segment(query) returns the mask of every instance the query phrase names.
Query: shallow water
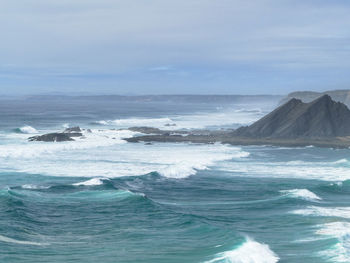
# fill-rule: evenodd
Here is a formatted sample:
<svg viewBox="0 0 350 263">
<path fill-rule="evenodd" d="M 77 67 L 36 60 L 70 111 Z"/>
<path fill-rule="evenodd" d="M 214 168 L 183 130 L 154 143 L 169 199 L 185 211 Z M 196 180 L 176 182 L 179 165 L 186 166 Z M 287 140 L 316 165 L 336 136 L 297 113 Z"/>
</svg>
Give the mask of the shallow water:
<svg viewBox="0 0 350 263">
<path fill-rule="evenodd" d="M 164 128 L 167 123 L 175 123 L 179 129 L 230 127 L 253 122 L 275 105 L 202 104 L 140 103 L 70 103 L 8 101 L 1 104 L 0 159 L 0 262 L 241 262 L 350 262 L 350 194 L 350 151 L 312 147 L 294 148 L 260 146 L 241 147 L 217 144 L 211 145 L 157 143 L 150 145 L 126 143 L 123 138 L 137 134 L 126 130 L 112 130 L 140 124 Z M 28 142 L 26 137 L 74 125 L 92 129 L 92 134 L 85 132 L 86 138 L 72 142 L 56 143 Z"/>
</svg>

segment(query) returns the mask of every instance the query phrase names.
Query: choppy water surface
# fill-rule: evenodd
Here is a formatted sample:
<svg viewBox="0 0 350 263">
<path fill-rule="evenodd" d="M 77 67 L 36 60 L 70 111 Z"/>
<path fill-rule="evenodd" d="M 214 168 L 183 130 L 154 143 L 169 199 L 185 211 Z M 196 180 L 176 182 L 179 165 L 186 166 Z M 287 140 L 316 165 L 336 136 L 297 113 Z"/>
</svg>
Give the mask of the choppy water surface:
<svg viewBox="0 0 350 263">
<path fill-rule="evenodd" d="M 5 101 L 0 105 L 0 262 L 254 262 L 350 262 L 350 151 L 311 147 L 297 148 L 267 147 L 242 147 L 218 144 L 211 145 L 155 143 L 151 145 L 126 143 L 123 138 L 137 135 L 125 129 L 132 126 L 149 126 L 167 128 L 166 124 L 176 124 L 178 129 L 205 128 L 234 128 L 241 124 L 247 124 L 259 118 L 276 105 L 236 104 L 217 105 L 209 103 L 188 104 L 145 102 L 141 103 L 85 102 L 56 102 Z M 28 136 L 59 130 L 74 125 L 92 129 L 92 133 L 85 133 L 85 138 L 72 142 L 55 143 L 27 142 Z"/>
</svg>

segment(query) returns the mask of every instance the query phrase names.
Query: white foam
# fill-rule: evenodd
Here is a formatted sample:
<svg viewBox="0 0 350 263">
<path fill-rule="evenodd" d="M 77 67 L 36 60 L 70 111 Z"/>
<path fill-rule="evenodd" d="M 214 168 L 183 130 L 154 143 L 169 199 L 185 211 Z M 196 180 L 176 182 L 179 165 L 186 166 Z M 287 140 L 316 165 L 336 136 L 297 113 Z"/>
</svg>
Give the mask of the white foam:
<svg viewBox="0 0 350 263">
<path fill-rule="evenodd" d="M 60 152 L 64 152 L 78 150 L 95 148 L 100 147 L 105 147 L 117 144 L 122 144 L 127 142 L 121 139 L 133 136 L 136 133 L 131 131 L 126 130 L 120 131 L 113 131 L 109 130 L 105 131 L 96 130 L 95 129 L 93 133 L 88 133 L 84 134 L 84 137 L 80 138 L 79 137 L 74 141 L 56 143 L 46 142 L 29 142 L 25 141 L 21 143 L 2 145 L 0 145 L 0 157 L 5 158 L 29 158 L 39 157 L 43 155 L 52 155 L 56 154 Z"/>
<path fill-rule="evenodd" d="M 0 236 L 0 240 L 1 242 L 12 243 L 24 245 L 28 245 L 41 246 L 49 245 L 49 243 L 43 243 L 28 241 L 24 241 L 11 238 L 1 235 Z"/>
<path fill-rule="evenodd" d="M 249 162 L 227 162 L 219 169 L 221 170 L 234 173 L 241 175 L 252 177 L 284 178 L 311 179 L 330 181 L 336 181 L 336 182 L 348 180 L 350 179 L 349 167 L 343 165 L 343 159 L 340 163 L 336 162 L 305 161 L 297 160 L 285 162 L 275 161 L 263 162 L 259 160 L 250 159 Z"/>
<path fill-rule="evenodd" d="M 215 258 L 209 261 L 205 263 L 227 262 L 232 263 L 274 263 L 279 261 L 279 257 L 270 249 L 268 245 L 259 243 L 253 240 L 249 239 L 239 247 L 233 250 L 220 253 L 215 256 Z"/>
<path fill-rule="evenodd" d="M 21 145 L 4 145 L 0 146 L 0 157 L 4 157 L 4 164 L 0 169 L 5 169 L 9 167 L 15 171 L 22 172 L 56 176 L 65 176 L 109 178 L 125 176 L 137 176 L 147 174 L 153 172 L 159 172 L 162 176 L 172 178 L 184 178 L 193 175 L 199 170 L 207 169 L 222 161 L 234 159 L 239 159 L 247 157 L 249 153 L 244 151 L 240 148 L 221 144 L 207 145 L 201 145 L 180 143 L 176 144 L 164 143 L 149 145 L 127 143 L 120 138 L 131 136 L 130 131 L 103 131 L 96 130 L 91 134 L 86 134 L 87 138 L 73 142 L 54 143 L 32 142 Z M 113 139 L 115 135 L 117 139 Z"/>
<path fill-rule="evenodd" d="M 26 125 L 27 126 L 24 126 L 20 128 L 19 129 L 20 132 L 24 134 L 34 134 L 39 132 L 34 128 L 30 126 Z"/>
<path fill-rule="evenodd" d="M 294 198 L 298 198 L 310 201 L 318 201 L 323 199 L 321 198 L 314 193 L 310 191 L 307 189 L 292 189 L 290 190 L 282 190 L 279 192 L 286 194 L 286 195 Z"/>
<path fill-rule="evenodd" d="M 348 160 L 344 158 L 345 159 L 340 159 L 340 160 L 333 162 L 336 164 L 346 164 L 350 162 Z"/>
<path fill-rule="evenodd" d="M 21 188 L 26 189 L 47 189 L 50 187 L 48 186 L 41 186 L 30 184 L 25 184 L 21 186 Z"/>
<path fill-rule="evenodd" d="M 116 125 L 124 127 L 139 126 L 147 126 L 156 127 L 163 126 L 167 124 L 171 124 L 174 122 L 169 118 L 131 118 L 127 119 L 121 119 L 113 120 L 112 123 Z"/>
<path fill-rule="evenodd" d="M 224 110 L 220 109 L 216 112 L 200 112 L 192 114 L 171 116 L 156 118 L 131 118 L 111 120 L 102 120 L 94 122 L 95 124 L 104 125 L 111 125 L 116 126 L 119 128 L 125 128 L 135 126 L 149 126 L 164 129 L 200 129 L 210 127 L 217 127 L 225 125 L 247 125 L 259 119 L 265 113 L 260 109 L 253 110 L 239 109 L 230 109 Z"/>
<path fill-rule="evenodd" d="M 330 217 L 338 217 L 343 218 L 350 219 L 350 207 L 326 207 L 310 206 L 306 207 L 308 208 L 291 211 L 293 212 L 290 213 L 306 216 Z"/>
<path fill-rule="evenodd" d="M 333 223 L 328 223 L 320 226 L 319 225 L 320 229 L 316 231 L 316 234 L 324 236 L 331 238 L 337 238 L 339 242 L 327 250 L 320 252 L 321 255 L 328 258 L 334 262 L 350 262 L 350 222 L 331 222 Z"/>
<path fill-rule="evenodd" d="M 79 186 L 94 186 L 101 185 L 103 184 L 103 180 L 106 180 L 106 178 L 93 178 L 91 179 L 86 181 L 75 183 L 72 185 Z"/>
</svg>

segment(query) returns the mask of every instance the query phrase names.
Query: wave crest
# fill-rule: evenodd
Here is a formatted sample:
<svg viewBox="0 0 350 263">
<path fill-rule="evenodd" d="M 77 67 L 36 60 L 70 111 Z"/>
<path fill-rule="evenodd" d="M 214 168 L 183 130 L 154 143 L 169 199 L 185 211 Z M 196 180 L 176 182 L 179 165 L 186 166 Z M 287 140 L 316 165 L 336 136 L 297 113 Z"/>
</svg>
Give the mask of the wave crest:
<svg viewBox="0 0 350 263">
<path fill-rule="evenodd" d="M 314 193 L 310 191 L 307 189 L 292 189 L 290 190 L 282 190 L 279 192 L 286 194 L 286 196 L 294 198 L 298 198 L 309 201 L 318 201 L 323 199 L 321 198 Z"/>
<path fill-rule="evenodd" d="M 0 236 L 0 242 L 12 243 L 24 245 L 28 245 L 41 246 L 49 245 L 49 243 L 43 243 L 28 241 L 19 240 L 11 238 L 1 235 Z"/>
<path fill-rule="evenodd" d="M 92 178 L 92 179 L 85 181 L 72 184 L 75 186 L 94 186 L 101 185 L 103 184 L 103 180 L 109 180 L 106 178 Z"/>
<path fill-rule="evenodd" d="M 251 239 L 247 239 L 242 245 L 237 248 L 233 250 L 224 252 L 217 254 L 214 259 L 204 262 L 207 263 L 229 262 L 232 263 L 275 263 L 279 261 L 279 257 L 270 249 L 268 245 L 259 243 Z"/>
<path fill-rule="evenodd" d="M 15 130 L 17 133 L 30 134 L 35 134 L 39 132 L 34 128 L 28 125 L 25 125 L 25 126 L 15 129 Z"/>
</svg>

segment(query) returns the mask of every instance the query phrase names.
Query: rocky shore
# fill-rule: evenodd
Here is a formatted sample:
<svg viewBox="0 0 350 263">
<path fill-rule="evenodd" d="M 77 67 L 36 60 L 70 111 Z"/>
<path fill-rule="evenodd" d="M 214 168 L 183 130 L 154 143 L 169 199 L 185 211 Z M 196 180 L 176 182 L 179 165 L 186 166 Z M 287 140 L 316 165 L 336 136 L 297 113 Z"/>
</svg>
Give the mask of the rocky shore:
<svg viewBox="0 0 350 263">
<path fill-rule="evenodd" d="M 232 131 L 208 131 L 186 132 L 176 134 L 158 130 L 152 130 L 151 134 L 124 139 L 130 142 L 181 142 L 204 143 L 213 143 L 218 142 L 236 145 L 270 145 L 292 147 L 311 146 L 334 148 L 346 148 L 350 147 L 350 110 L 342 103 L 333 101 L 330 96 L 325 95 L 309 103 L 304 103 L 300 100 L 292 99 L 251 125 Z M 140 132 L 147 129 L 140 127 Z"/>
</svg>

